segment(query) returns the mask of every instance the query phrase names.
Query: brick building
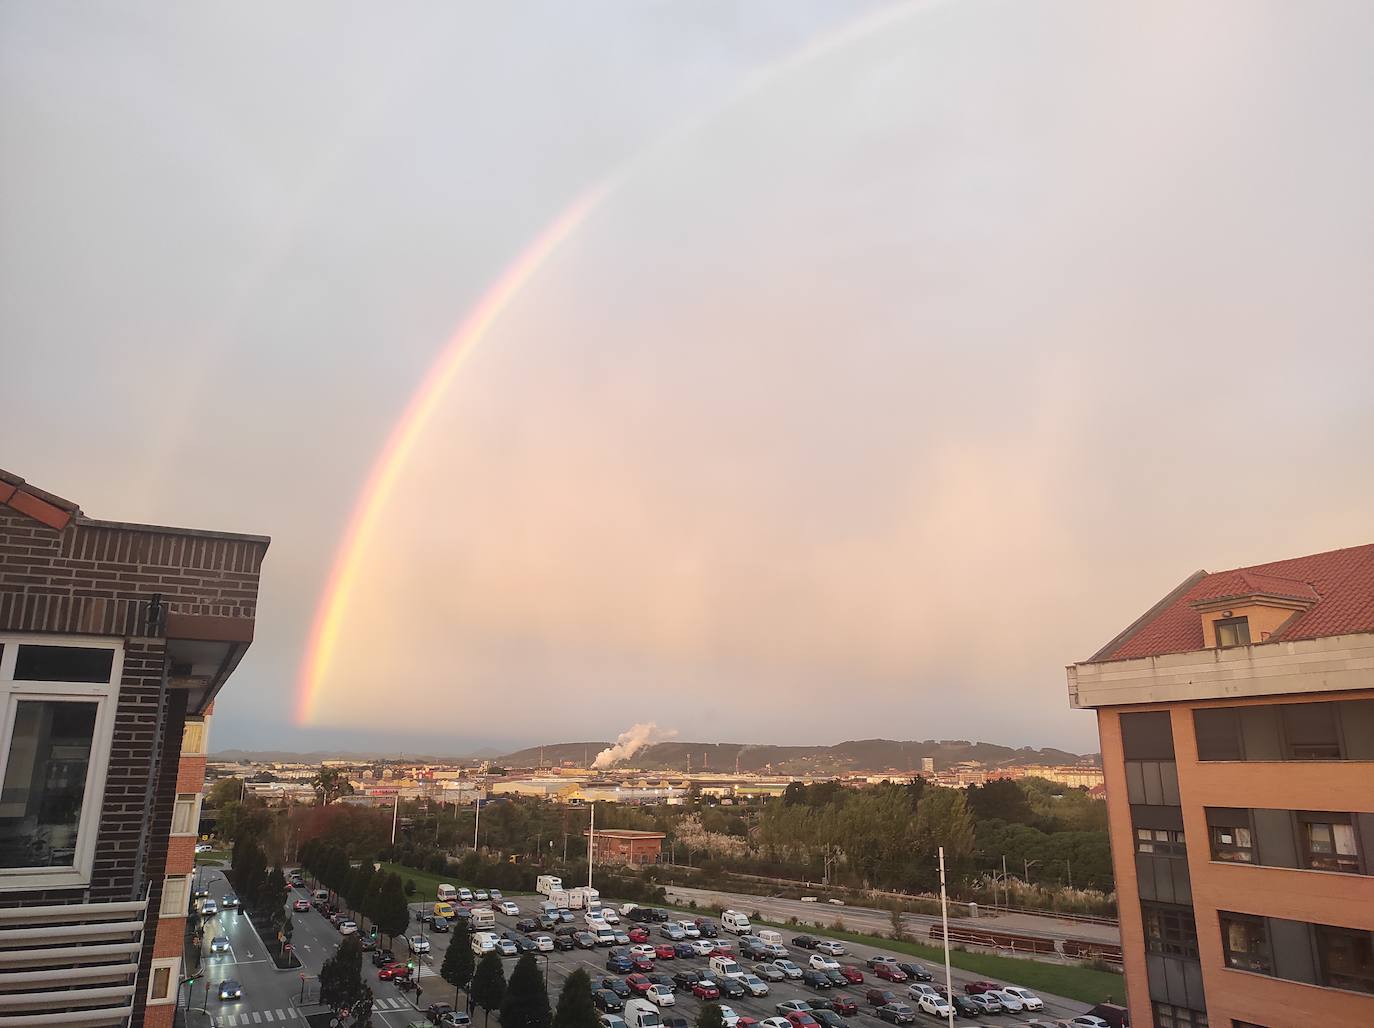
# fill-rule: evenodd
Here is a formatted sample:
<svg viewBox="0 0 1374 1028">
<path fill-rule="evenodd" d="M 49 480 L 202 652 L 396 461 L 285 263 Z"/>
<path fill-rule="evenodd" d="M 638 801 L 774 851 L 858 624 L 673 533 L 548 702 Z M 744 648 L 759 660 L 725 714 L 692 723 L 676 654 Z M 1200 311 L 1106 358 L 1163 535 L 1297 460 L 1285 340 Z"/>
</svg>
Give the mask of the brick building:
<svg viewBox="0 0 1374 1028">
<path fill-rule="evenodd" d="M 660 863 L 662 859 L 662 843 L 666 837 L 665 833 L 631 830 L 608 829 L 596 831 L 594 839 L 593 861 L 611 863 L 615 862 L 638 865 Z"/>
<path fill-rule="evenodd" d="M 14 1024 L 169 1026 L 177 999 L 205 758 L 205 738 L 212 701 L 251 643 L 265 537 L 127 524 L 89 519 L 73 504 L 0 470 L 0 687 L 6 692 L 0 760 L 0 964 L 6 984 L 0 995 L 0 1019 Z"/>
<path fill-rule="evenodd" d="M 1308 1024 L 1374 1025 L 1374 544 L 1224 572 L 1194 574 L 1090 659 L 1067 669 L 1072 706 L 1097 710 L 1131 1021 L 1136 1026 L 1238 1028 Z"/>
</svg>

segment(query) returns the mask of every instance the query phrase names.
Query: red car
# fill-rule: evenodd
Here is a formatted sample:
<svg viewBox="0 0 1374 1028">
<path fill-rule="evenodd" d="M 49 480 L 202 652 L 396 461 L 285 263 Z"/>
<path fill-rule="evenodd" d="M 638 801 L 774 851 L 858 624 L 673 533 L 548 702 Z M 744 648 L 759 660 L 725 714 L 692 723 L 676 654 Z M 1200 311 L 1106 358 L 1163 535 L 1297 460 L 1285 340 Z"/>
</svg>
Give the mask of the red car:
<svg viewBox="0 0 1374 1028">
<path fill-rule="evenodd" d="M 642 995 L 648 992 L 649 989 L 654 983 L 642 973 L 635 973 L 629 975 L 625 978 L 625 982 L 634 993 Z"/>
<path fill-rule="evenodd" d="M 845 996 L 833 996 L 830 1000 L 830 1007 L 834 1012 L 843 1016 L 850 1016 L 858 1013 L 858 1002 L 852 998 Z"/>
<path fill-rule="evenodd" d="M 728 940 L 714 939 L 712 941 L 714 948 L 713 953 L 716 955 L 726 954 L 733 955 L 734 951 L 734 944 Z M 741 1016 L 740 1021 L 747 1020 Z"/>
<path fill-rule="evenodd" d="M 975 994 L 981 994 L 985 992 L 999 990 L 1003 987 L 999 984 L 984 980 L 967 983 L 965 986 L 965 992 L 970 995 Z"/>
<path fill-rule="evenodd" d="M 703 1000 L 717 1000 L 720 996 L 720 990 L 710 979 L 705 979 L 695 983 L 691 990 L 693 995 L 697 998 Z"/>
<path fill-rule="evenodd" d="M 819 1022 L 809 1013 L 802 1011 L 791 1011 L 786 1014 L 786 1018 L 794 1028 L 819 1028 Z"/>
<path fill-rule="evenodd" d="M 655 947 L 655 954 L 658 959 L 674 959 L 676 955 L 674 946 L 670 944 L 662 944 Z"/>
<path fill-rule="evenodd" d="M 851 984 L 860 984 L 865 980 L 862 972 L 856 965 L 842 965 L 839 970 L 841 975 Z"/>
<path fill-rule="evenodd" d="M 387 965 L 379 970 L 379 980 L 394 980 L 407 978 L 411 975 L 408 967 L 405 963 L 396 962 Z"/>
<path fill-rule="evenodd" d="M 639 956 L 637 957 L 631 957 L 631 966 L 633 970 L 646 973 L 652 973 L 655 969 L 654 961 L 646 957 Z"/>
<path fill-rule="evenodd" d="M 638 926 L 633 928 L 628 932 L 628 936 L 632 943 L 644 943 L 648 942 L 650 938 L 650 934 L 648 930 L 642 926 Z"/>
<path fill-rule="evenodd" d="M 736 1020 L 735 1028 L 751 1028 L 759 1023 L 758 1019 L 751 1017 L 742 1015 Z"/>
<path fill-rule="evenodd" d="M 309 901 L 304 899 L 297 899 L 293 904 L 293 911 L 298 912 L 307 912 L 311 909 Z"/>
<path fill-rule="evenodd" d="M 874 969 L 875 977 L 896 983 L 905 982 L 908 978 L 906 972 L 892 964 L 884 963 L 879 963 Z"/>
</svg>

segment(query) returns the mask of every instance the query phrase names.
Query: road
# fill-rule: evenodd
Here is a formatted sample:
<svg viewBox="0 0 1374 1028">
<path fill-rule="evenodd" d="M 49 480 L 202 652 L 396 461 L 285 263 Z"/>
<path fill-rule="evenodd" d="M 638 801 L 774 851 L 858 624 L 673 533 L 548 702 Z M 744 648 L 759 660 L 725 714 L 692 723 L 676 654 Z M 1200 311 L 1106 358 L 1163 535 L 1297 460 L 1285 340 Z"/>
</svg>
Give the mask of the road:
<svg viewBox="0 0 1374 1028">
<path fill-rule="evenodd" d="M 321 963 L 336 951 L 341 936 L 320 913 L 313 911 L 294 915 L 294 945 L 304 965 L 300 972 L 278 972 L 245 918 L 221 913 L 213 923 L 230 939 L 230 953 L 204 956 L 210 999 L 206 1005 L 214 1016 L 216 1028 L 238 1028 L 261 1025 L 305 1026 L 304 1014 L 321 1008 L 308 1002 L 303 1005 L 301 973 L 317 977 Z M 433 949 L 419 958 L 419 995 L 403 992 L 390 982 L 379 981 L 368 954 L 364 959 L 364 974 L 376 997 L 373 1021 L 380 1028 L 402 1028 L 424 1018 L 423 1008 L 435 1001 L 455 1002 L 454 990 L 436 974 L 452 936 L 423 930 Z M 549 981 L 551 1003 L 555 1003 L 566 977 L 580 967 L 596 978 L 606 974 L 604 949 L 540 953 Z M 818 994 L 796 983 L 772 983 L 769 997 L 736 999 L 728 1003 L 738 1013 L 761 1019 L 774 1014 L 774 1004 L 788 1000 L 815 998 Z M 1041 994 L 1047 1005 L 1043 1013 L 989 1016 L 979 1020 L 989 1025 L 1020 1025 L 1030 1017 L 1065 1018 L 1084 1012 L 1085 1004 Z M 222 1004 L 213 997 L 219 981 L 232 976 L 243 984 L 243 1000 Z M 688 968 L 705 973 L 707 958 L 660 960 L 658 970 L 669 973 Z M 518 918 L 497 913 L 497 932 L 514 927 L 514 922 L 535 912 L 534 897 L 517 897 L 522 913 Z M 679 995 L 673 1011 L 695 1024 L 702 1003 L 689 995 Z M 865 983 L 840 992 L 860 1000 L 865 989 L 878 986 L 902 994 L 905 987 L 882 982 L 865 973 Z M 847 1019 L 854 1028 L 879 1028 L 885 1024 L 863 1006 L 860 1013 Z M 848 943 L 849 955 L 840 961 L 860 964 L 882 950 Z M 212 896 L 217 899 L 230 889 L 218 871 L 206 873 Z M 956 992 L 976 976 L 954 969 L 953 979 Z M 407 944 L 398 938 L 393 947 L 400 961 L 409 957 Z M 208 987 L 198 984 L 191 1005 L 199 1007 Z M 205 1028 L 210 1022 L 191 1018 L 190 1028 Z M 804 965 L 805 951 L 793 950 L 793 960 Z M 943 967 L 929 967 L 939 983 L 943 978 Z M 291 898 L 309 898 L 306 892 L 298 889 Z M 215 931 L 206 930 L 207 948 Z M 412 933 L 421 931 L 418 922 L 412 922 Z M 662 941 L 655 925 L 653 942 Z M 918 1024 L 935 1020 L 922 1016 Z M 482 1025 L 480 1011 L 474 1023 Z M 314 982 L 307 985 L 307 1000 Z M 848 908 L 843 915 L 849 925 Z"/>
</svg>

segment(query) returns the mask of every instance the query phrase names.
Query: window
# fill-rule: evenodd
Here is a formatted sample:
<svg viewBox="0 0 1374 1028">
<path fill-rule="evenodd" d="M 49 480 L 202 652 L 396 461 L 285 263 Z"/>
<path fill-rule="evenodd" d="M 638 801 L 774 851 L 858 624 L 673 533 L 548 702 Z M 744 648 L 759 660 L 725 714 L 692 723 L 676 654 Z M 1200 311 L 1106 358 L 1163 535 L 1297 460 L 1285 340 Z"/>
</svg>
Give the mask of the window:
<svg viewBox="0 0 1374 1028">
<path fill-rule="evenodd" d="M 1227 965 L 1232 968 L 1268 975 L 1273 975 L 1273 966 L 1269 947 L 1267 929 L 1264 918 L 1251 915 L 1218 912 L 1224 952 Z"/>
<path fill-rule="evenodd" d="M 1221 648 L 1247 645 L 1251 642 L 1247 617 L 1222 618 L 1214 622 L 1216 645 Z"/>
<path fill-rule="evenodd" d="M 103 640 L 100 645 L 54 643 L 52 636 L 32 643 L 23 637 L 10 637 L 0 653 L 0 764 L 0 868 L 9 872 L 0 879 L 0 889 L 28 889 L 89 884 L 114 715 L 114 699 L 122 663 L 122 649 Z"/>
<path fill-rule="evenodd" d="M 1124 759 L 1129 760 L 1154 761 L 1171 761 L 1175 760 L 1170 713 L 1166 711 L 1122 713 L 1120 719 Z"/>
<path fill-rule="evenodd" d="M 1147 951 L 1168 956 L 1198 960 L 1197 936 L 1193 911 L 1189 907 L 1150 903 L 1142 903 L 1145 944 Z"/>
<path fill-rule="evenodd" d="M 1225 825 L 1209 825 L 1212 860 L 1251 864 L 1256 863 L 1252 830 L 1248 827 Z"/>
<path fill-rule="evenodd" d="M 1241 742 L 1240 711 L 1234 707 L 1200 708 L 1193 711 L 1195 734 L 1199 760 L 1243 760 L 1244 756 Z"/>
<path fill-rule="evenodd" d="M 1208 1024 L 1207 1014 L 1203 1011 L 1198 1011 L 1174 1006 L 1164 1003 L 1153 1003 L 1154 1022 L 1157 1028 L 1205 1028 Z"/>
<path fill-rule="evenodd" d="M 1181 830 L 1136 828 L 1136 851 L 1142 853 L 1151 853 L 1159 856 L 1186 857 L 1184 834 Z"/>
<path fill-rule="evenodd" d="M 1359 873 L 1359 861 L 1355 830 L 1348 814 L 1332 813 L 1300 812 L 1298 816 L 1300 838 L 1305 866 L 1312 869 L 1353 873 Z"/>
<path fill-rule="evenodd" d="M 160 909 L 160 915 L 164 917 L 179 917 L 186 916 L 189 910 L 189 893 L 190 875 L 174 875 L 165 878 Z"/>
<path fill-rule="evenodd" d="M 147 999 L 148 1004 L 169 1003 L 174 1001 L 179 984 L 179 958 L 161 958 L 154 960 L 151 969 Z"/>
<path fill-rule="evenodd" d="M 196 835 L 198 826 L 198 816 L 199 798 L 197 794 L 179 794 L 176 799 L 174 807 L 171 828 L 171 835 Z"/>
<path fill-rule="evenodd" d="M 1335 705 L 1330 703 L 1315 702 L 1298 704 L 1285 704 L 1280 707 L 1281 717 L 1289 759 L 1300 760 L 1340 759 L 1342 755 L 1339 735 L 1335 718 Z"/>
<path fill-rule="evenodd" d="M 1374 759 L 1374 700 L 1316 701 L 1304 703 L 1264 704 L 1194 709 L 1193 717 L 1198 756 L 1203 761 L 1363 760 Z"/>
<path fill-rule="evenodd" d="M 1322 983 L 1329 987 L 1374 994 L 1374 932 L 1322 925 L 1315 926 L 1317 951 Z"/>
</svg>

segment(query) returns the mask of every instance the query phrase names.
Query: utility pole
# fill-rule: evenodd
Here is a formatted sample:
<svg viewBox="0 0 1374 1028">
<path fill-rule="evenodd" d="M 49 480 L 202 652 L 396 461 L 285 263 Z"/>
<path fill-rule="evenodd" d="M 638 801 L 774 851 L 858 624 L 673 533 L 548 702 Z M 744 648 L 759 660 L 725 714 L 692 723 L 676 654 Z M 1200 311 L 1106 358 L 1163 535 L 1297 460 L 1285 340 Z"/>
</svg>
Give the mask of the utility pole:
<svg viewBox="0 0 1374 1028">
<path fill-rule="evenodd" d="M 398 788 L 393 804 L 393 821 L 391 833 L 391 845 L 394 847 L 396 839 L 397 824 L 399 804 L 400 800 L 399 790 Z"/>
<path fill-rule="evenodd" d="M 1069 889 L 1073 889 L 1072 879 L 1071 860 L 1066 857 L 1067 882 Z"/>
<path fill-rule="evenodd" d="M 949 1004 L 948 1023 L 949 1028 L 954 1028 L 954 1016 L 952 982 L 949 942 L 947 902 L 944 850 L 941 845 L 939 852 L 940 891 L 943 942 L 946 978 L 946 1000 Z"/>
<path fill-rule="evenodd" d="M 474 836 L 474 853 L 477 853 L 478 849 L 480 818 L 480 806 L 481 800 L 480 793 L 474 801 L 475 813 Z"/>
<path fill-rule="evenodd" d="M 592 874 L 594 847 L 595 829 L 595 801 L 593 800 L 591 804 L 591 813 L 588 840 L 588 879 L 587 884 L 588 888 L 592 888 Z"/>
<path fill-rule="evenodd" d="M 1004 905 L 1010 908 L 1009 891 L 1008 874 L 1006 866 L 1006 857 L 1004 853 L 1002 856 L 1002 879 L 1004 899 Z"/>
</svg>

